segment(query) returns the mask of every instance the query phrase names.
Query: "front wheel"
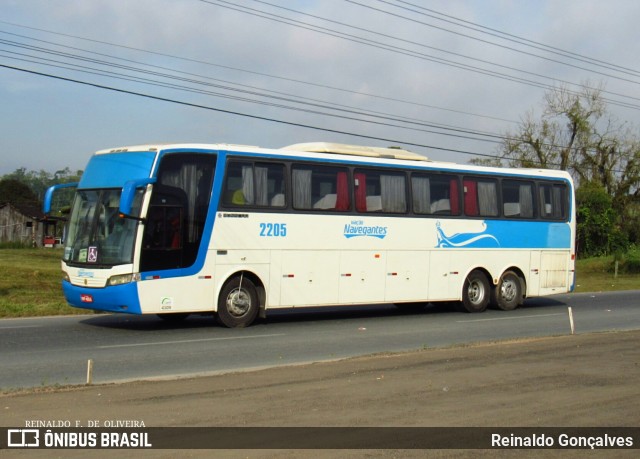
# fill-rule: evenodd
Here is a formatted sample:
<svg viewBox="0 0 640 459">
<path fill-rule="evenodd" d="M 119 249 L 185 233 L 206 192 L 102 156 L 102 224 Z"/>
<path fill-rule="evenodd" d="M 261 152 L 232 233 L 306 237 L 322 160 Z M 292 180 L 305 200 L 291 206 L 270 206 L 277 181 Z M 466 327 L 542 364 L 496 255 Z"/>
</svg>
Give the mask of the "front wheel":
<svg viewBox="0 0 640 459">
<path fill-rule="evenodd" d="M 228 281 L 223 288 L 220 293 L 218 301 L 218 309 L 216 319 L 222 325 L 231 328 L 240 328 L 248 326 L 256 319 L 259 311 L 258 297 L 255 286 L 251 280 L 243 276 L 237 276 Z"/>
<path fill-rule="evenodd" d="M 462 297 L 462 309 L 463 311 L 472 313 L 484 311 L 487 307 L 490 297 L 490 287 L 486 276 L 482 271 L 474 270 L 466 278 L 463 286 Z"/>
</svg>

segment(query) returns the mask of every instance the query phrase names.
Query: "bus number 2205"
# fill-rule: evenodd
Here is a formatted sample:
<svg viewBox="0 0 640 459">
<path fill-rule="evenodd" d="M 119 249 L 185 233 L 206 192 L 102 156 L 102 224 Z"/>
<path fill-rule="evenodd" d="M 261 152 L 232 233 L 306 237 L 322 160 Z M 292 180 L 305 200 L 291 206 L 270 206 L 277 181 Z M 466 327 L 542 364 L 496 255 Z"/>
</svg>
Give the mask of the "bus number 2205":
<svg viewBox="0 0 640 459">
<path fill-rule="evenodd" d="M 260 237 L 286 237 L 287 233 L 286 223 L 260 223 Z"/>
</svg>

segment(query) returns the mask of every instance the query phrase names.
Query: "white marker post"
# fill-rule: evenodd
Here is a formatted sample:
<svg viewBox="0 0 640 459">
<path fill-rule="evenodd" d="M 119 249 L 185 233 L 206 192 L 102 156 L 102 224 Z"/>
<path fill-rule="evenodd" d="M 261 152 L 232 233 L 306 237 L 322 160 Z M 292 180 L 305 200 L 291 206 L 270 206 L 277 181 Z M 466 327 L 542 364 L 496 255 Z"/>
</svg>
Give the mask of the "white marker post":
<svg viewBox="0 0 640 459">
<path fill-rule="evenodd" d="M 570 307 L 568 307 L 568 313 L 570 322 L 571 334 L 574 335 L 575 333 L 574 321 L 573 317 L 572 308 Z"/>
<path fill-rule="evenodd" d="M 89 359 L 88 361 L 87 372 L 87 380 L 86 384 L 89 385 L 91 385 L 93 380 L 93 359 Z"/>
</svg>

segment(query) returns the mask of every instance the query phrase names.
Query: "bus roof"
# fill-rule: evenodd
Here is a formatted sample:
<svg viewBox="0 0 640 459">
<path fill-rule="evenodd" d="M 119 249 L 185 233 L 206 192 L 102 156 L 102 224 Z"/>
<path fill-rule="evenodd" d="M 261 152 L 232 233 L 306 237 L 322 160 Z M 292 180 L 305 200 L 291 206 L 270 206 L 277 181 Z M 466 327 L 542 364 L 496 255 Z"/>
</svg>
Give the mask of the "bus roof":
<svg viewBox="0 0 640 459">
<path fill-rule="evenodd" d="M 490 167 L 430 160 L 425 156 L 410 151 L 395 147 L 388 148 L 363 146 L 324 142 L 312 142 L 295 144 L 276 149 L 263 148 L 255 146 L 235 144 L 169 143 L 141 144 L 100 150 L 96 152 L 96 156 L 113 153 L 142 152 L 157 152 L 170 149 L 186 150 L 190 149 L 219 150 L 246 152 L 252 152 L 260 154 L 268 154 L 307 155 L 311 158 L 319 159 L 323 156 L 332 155 L 359 157 L 365 157 L 373 160 L 377 163 L 383 163 L 390 164 L 396 161 L 404 162 L 408 167 L 411 162 L 422 163 L 428 163 L 430 167 L 449 170 L 453 169 L 463 172 L 482 172 L 491 174 L 534 175 L 562 178 L 571 180 L 569 172 L 560 170 L 535 168 Z"/>
<path fill-rule="evenodd" d="M 372 147 L 334 143 L 322 142 L 315 142 L 311 143 L 301 143 L 288 146 L 281 148 L 281 150 L 289 150 L 306 152 L 325 153 L 329 153 L 347 155 L 362 156 L 395 159 L 413 160 L 422 161 L 430 161 L 427 157 L 396 147 Z"/>
</svg>

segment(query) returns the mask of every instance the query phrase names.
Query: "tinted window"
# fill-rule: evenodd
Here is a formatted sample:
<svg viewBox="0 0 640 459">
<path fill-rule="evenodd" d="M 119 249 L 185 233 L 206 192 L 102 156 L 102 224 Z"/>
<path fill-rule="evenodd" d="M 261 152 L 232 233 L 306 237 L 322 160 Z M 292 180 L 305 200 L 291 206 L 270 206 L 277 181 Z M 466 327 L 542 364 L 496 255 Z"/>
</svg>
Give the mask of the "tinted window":
<svg viewBox="0 0 640 459">
<path fill-rule="evenodd" d="M 417 214 L 450 215 L 459 215 L 459 203 L 458 180 L 455 176 L 435 174 L 431 175 L 421 174 L 413 174 L 411 178 L 413 205 L 413 211 Z"/>
<path fill-rule="evenodd" d="M 311 165 L 294 165 L 292 169 L 292 191 L 293 205 L 294 209 L 307 210 L 312 209 L 334 211 L 347 211 L 350 207 L 350 198 L 347 169 L 335 167 Z"/>
<path fill-rule="evenodd" d="M 354 177 L 355 198 L 356 204 L 356 210 L 360 212 L 374 212 L 405 213 L 407 210 L 406 187 L 406 178 L 404 173 L 399 173 L 388 171 L 364 170 L 355 170 Z"/>
<path fill-rule="evenodd" d="M 534 187 L 532 182 L 508 180 L 502 180 L 503 215 L 508 218 L 534 218 Z"/>
<path fill-rule="evenodd" d="M 463 181 L 464 203 L 464 213 L 468 216 L 475 216 L 494 217 L 498 216 L 498 202 L 497 185 L 495 180 L 465 177 Z"/>
<path fill-rule="evenodd" d="M 286 206 L 285 196 L 284 165 L 278 164 L 233 161 L 228 164 L 223 196 L 224 205 L 237 206 L 280 207 Z"/>
<path fill-rule="evenodd" d="M 549 219 L 565 219 L 567 216 L 568 210 L 566 186 L 563 184 L 558 184 L 544 183 L 539 185 L 540 214 L 542 218 Z"/>
</svg>

